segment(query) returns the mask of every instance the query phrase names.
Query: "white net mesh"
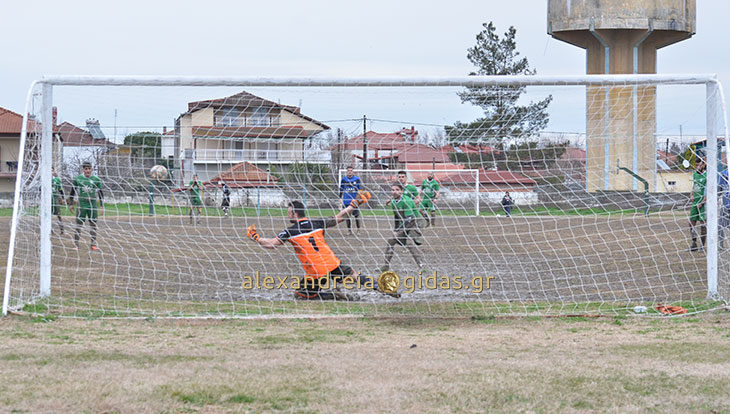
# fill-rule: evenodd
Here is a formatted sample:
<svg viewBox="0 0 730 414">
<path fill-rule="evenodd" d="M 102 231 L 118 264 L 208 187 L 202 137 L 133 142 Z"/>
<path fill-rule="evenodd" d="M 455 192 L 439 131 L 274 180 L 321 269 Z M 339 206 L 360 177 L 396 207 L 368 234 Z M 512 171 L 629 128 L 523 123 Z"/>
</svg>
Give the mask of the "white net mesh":
<svg viewBox="0 0 730 414">
<path fill-rule="evenodd" d="M 706 158 L 707 112 L 718 108 L 719 96 L 706 97 L 704 84 L 622 83 L 618 87 L 542 81 L 532 85 L 474 87 L 448 81 L 439 86 L 414 86 L 412 81 L 389 87 L 280 86 L 276 87 L 54 86 L 53 159 L 42 161 L 56 169 L 63 195 L 55 188 L 49 295 L 40 295 L 40 150 L 42 130 L 41 93 L 32 98 L 8 297 L 9 308 L 81 317 L 159 317 L 327 314 L 367 314 L 433 316 L 501 314 L 617 314 L 643 304 L 651 313 L 658 303 L 678 304 L 694 312 L 714 308 L 729 296 L 723 248 L 719 255 L 719 296 L 709 301 L 706 253 L 690 251 L 689 210 L 692 206 L 693 166 L 683 168 L 680 161 Z M 325 229 L 324 239 L 342 265 L 376 279 L 386 267 L 399 276 L 399 299 L 368 289 L 355 289 L 332 300 L 295 300 L 293 282 L 311 273 L 300 262 L 303 251 L 279 232 L 292 225 L 287 207 L 293 200 L 302 202 L 310 219 L 332 217 L 357 197 L 358 188 L 369 191 L 373 197 L 346 221 Z M 264 249 L 246 238 L 249 225 L 255 225 L 263 239 L 284 241 L 277 249 Z M 411 212 L 392 186 L 398 181 L 414 206 Z M 82 163 L 89 162 L 100 185 L 84 175 Z M 725 131 L 723 116 L 717 116 L 713 131 Z M 303 261 L 328 262 L 322 251 Z M 702 228 L 697 226 L 696 243 L 702 248 Z"/>
</svg>

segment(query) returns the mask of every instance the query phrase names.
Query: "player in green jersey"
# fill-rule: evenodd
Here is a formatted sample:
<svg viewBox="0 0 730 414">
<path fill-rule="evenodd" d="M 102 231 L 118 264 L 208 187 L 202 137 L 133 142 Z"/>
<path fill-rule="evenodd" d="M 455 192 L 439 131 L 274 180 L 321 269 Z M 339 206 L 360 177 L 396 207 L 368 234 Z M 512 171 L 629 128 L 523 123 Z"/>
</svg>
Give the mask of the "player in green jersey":
<svg viewBox="0 0 730 414">
<path fill-rule="evenodd" d="M 58 176 L 54 167 L 52 169 L 52 215 L 55 215 L 58 219 L 60 232 L 60 236 L 64 234 L 64 230 L 63 219 L 62 219 L 60 206 L 65 204 L 65 197 L 61 180 Z"/>
<path fill-rule="evenodd" d="M 407 184 L 407 175 L 406 171 L 402 170 L 397 173 L 398 181 L 402 184 L 403 188 L 403 193 L 407 196 L 417 204 L 421 203 L 420 202 L 419 192 L 416 186 L 412 184 Z"/>
<path fill-rule="evenodd" d="M 197 210 L 197 223 L 199 224 L 201 221 L 202 205 L 202 186 L 198 178 L 198 174 L 194 174 L 190 182 L 188 187 L 190 202 L 190 224 L 193 224 L 193 214 L 194 210 Z"/>
<path fill-rule="evenodd" d="M 82 167 L 83 173 L 77 176 L 74 180 L 70 195 L 69 208 L 73 212 L 76 204 L 74 197 L 78 194 L 78 202 L 79 206 L 76 215 L 76 231 L 74 239 L 74 249 L 78 251 L 81 228 L 88 218 L 91 228 L 90 234 L 91 238 L 91 250 L 98 251 L 99 249 L 96 244 L 97 228 L 97 221 L 98 215 L 103 215 L 103 201 L 102 182 L 99 177 L 92 175 L 92 165 L 88 162 L 83 162 Z M 97 195 L 98 197 L 98 208 L 97 205 Z"/>
<path fill-rule="evenodd" d="M 692 206 L 690 212 L 690 230 L 692 241 L 690 251 L 697 251 L 705 248 L 706 236 L 706 213 L 705 209 L 706 199 L 706 164 L 702 159 L 698 159 L 695 172 L 693 174 L 693 191 Z M 698 224 L 700 228 L 702 248 L 697 247 L 697 234 L 696 227 Z"/>
<path fill-rule="evenodd" d="M 438 182 L 434 178 L 434 172 L 429 172 L 427 178 L 422 182 L 419 197 L 421 198 L 420 211 L 426 222 L 426 227 L 435 225 L 435 202 L 438 198 L 440 193 L 440 187 Z"/>
<path fill-rule="evenodd" d="M 423 267 L 419 255 L 418 248 L 422 243 L 420 236 L 420 231 L 416 223 L 418 209 L 415 203 L 409 196 L 405 194 L 403 185 L 397 181 L 391 185 L 392 195 L 391 204 L 394 208 L 395 226 L 392 238 L 387 241 L 387 245 L 385 251 L 385 265 L 379 270 L 386 271 L 390 268 L 390 264 L 394 251 L 395 245 L 399 244 L 407 248 L 419 268 Z M 413 245 L 408 243 L 409 238 L 413 241 Z"/>
<path fill-rule="evenodd" d="M 408 180 L 406 171 L 402 170 L 397 172 L 397 182 L 401 184 L 403 190 L 403 194 L 408 196 L 417 206 L 420 202 L 419 192 L 416 186 L 407 183 L 407 179 Z M 386 206 L 390 205 L 393 200 L 391 199 L 386 202 L 385 205 Z M 398 221 L 396 218 L 396 228 L 398 225 Z"/>
</svg>

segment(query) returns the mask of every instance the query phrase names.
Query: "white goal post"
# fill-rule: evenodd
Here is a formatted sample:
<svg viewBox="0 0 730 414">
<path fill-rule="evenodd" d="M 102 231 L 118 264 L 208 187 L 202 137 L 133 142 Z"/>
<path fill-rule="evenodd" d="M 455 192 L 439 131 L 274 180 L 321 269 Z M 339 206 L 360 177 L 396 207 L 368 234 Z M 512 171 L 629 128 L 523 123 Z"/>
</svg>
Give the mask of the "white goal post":
<svg viewBox="0 0 730 414">
<path fill-rule="evenodd" d="M 494 139 L 479 132 L 465 141 L 493 147 L 494 153 L 476 152 L 482 167 L 432 169 L 438 174 L 465 173 L 472 177 L 474 218 L 462 223 L 457 216 L 444 226 L 453 233 L 446 239 L 434 233 L 424 234 L 425 246 L 445 264 L 421 267 L 444 272 L 451 268 L 474 275 L 490 274 L 503 265 L 512 265 L 510 272 L 497 274 L 498 287 L 488 293 L 439 295 L 429 292 L 406 297 L 398 304 L 365 295 L 366 313 L 403 315 L 423 312 L 436 302 L 457 313 L 562 314 L 580 312 L 615 314 L 634 305 L 673 301 L 701 312 L 729 299 L 730 258 L 718 249 L 720 207 L 716 201 L 706 203 L 707 254 L 700 264 L 694 255 L 676 266 L 666 263 L 685 251 L 686 217 L 687 202 L 654 197 L 654 214 L 640 223 L 634 204 L 642 200 L 636 179 L 626 178 L 616 167 L 637 172 L 654 170 L 652 193 L 659 191 L 654 155 L 648 168 L 637 161 L 639 134 L 650 136 L 652 153 L 660 134 L 652 111 L 662 104 L 655 91 L 664 87 L 706 86 L 695 110 L 703 112 L 707 200 L 721 200 L 718 166 L 730 166 L 729 151 L 718 152 L 729 139 L 724 92 L 715 75 L 678 75 L 491 76 L 386 78 L 151 77 L 147 76 L 52 76 L 31 83 L 22 122 L 3 298 L 2 313 L 26 308 L 66 316 L 242 317 L 254 314 L 363 312 L 360 306 L 337 308 L 290 303 L 289 295 L 234 292 L 243 273 L 267 271 L 266 264 L 292 254 L 287 246 L 273 253 L 235 246 L 234 239 L 247 244 L 245 225 L 254 222 L 269 229 L 283 228 L 288 201 L 298 198 L 302 188 L 316 196 L 310 210 L 326 213 L 342 203 L 333 196 L 345 172 L 344 165 L 327 164 L 331 177 L 318 184 L 286 159 L 305 147 L 281 148 L 301 139 L 302 130 L 340 121 L 334 108 L 355 90 L 427 89 L 451 98 L 454 90 L 498 90 L 510 93 L 527 88 L 546 88 L 548 94 L 566 87 L 577 87 L 584 102 L 559 107 L 587 120 L 582 144 L 569 143 L 584 152 L 582 181 L 576 186 L 563 163 L 566 145 L 536 140 L 536 132 Z M 97 144 L 106 158 L 95 158 L 94 174 L 103 175 L 104 196 L 112 207 L 110 218 L 99 218 L 99 229 L 110 241 L 96 257 L 72 251 L 73 219 L 67 220 L 67 238 L 53 238 L 55 198 L 52 169 L 62 169 L 63 187 L 77 191 L 78 164 L 70 168 L 64 150 L 55 148 L 65 138 L 55 110 L 88 105 L 80 114 L 108 98 L 130 103 L 138 114 L 124 125 L 128 141 Z M 133 139 L 137 132 L 155 129 L 155 139 L 166 139 L 166 123 L 147 120 L 153 104 L 143 90 L 158 88 L 165 91 L 186 88 L 188 108 L 174 109 L 174 146 L 168 183 L 151 182 L 145 172 L 163 157 Z M 514 222 L 494 221 L 481 204 L 480 173 L 492 165 L 524 180 L 536 200 Z M 316 121 L 290 102 L 279 104 L 275 98 L 245 98 L 281 112 L 276 119 L 261 106 L 236 109 L 228 100 L 218 106 L 218 88 L 246 88 L 280 90 L 314 90 L 311 101 L 332 101 L 317 113 L 324 121 Z M 391 229 L 385 220 L 363 238 L 363 248 L 347 247 L 353 263 L 373 273 Z M 226 224 L 208 209 L 221 203 L 223 181 L 236 183 L 234 224 Z M 612 159 L 616 137 L 632 142 L 634 159 Z M 201 208 L 195 205 L 190 176 L 201 171 L 216 171 L 202 178 Z M 155 206 L 154 195 L 166 201 L 165 213 L 144 218 L 148 186 L 150 215 Z M 196 125 L 197 109 L 226 124 Z M 205 139 L 217 139 L 213 158 L 205 159 Z M 191 223 L 201 222 L 200 208 L 207 222 L 190 231 L 187 225 L 187 207 Z M 592 136 L 600 138 L 601 156 L 586 140 Z M 615 224 L 623 230 L 610 238 L 601 232 Z M 627 237 L 624 232 L 641 231 L 642 244 Z M 604 247 L 617 254 L 598 265 Z M 191 131 L 191 148 L 183 148 L 181 135 Z M 460 144 L 454 134 L 441 144 L 455 148 Z M 517 247 L 505 245 L 514 232 L 520 233 Z M 301 125 L 284 126 L 284 116 L 298 119 Z M 401 106 L 419 106 L 407 93 Z M 367 178 L 384 171 L 356 169 Z M 514 187 L 507 185 L 488 190 L 495 194 Z M 429 173 L 429 168 L 405 169 L 410 173 Z M 440 119 L 437 124 L 450 128 L 454 121 Z M 628 106 L 618 111 L 611 105 L 623 101 Z M 593 189 L 592 173 L 600 175 Z M 135 171 L 134 156 L 142 160 Z M 647 264 L 636 261 L 647 254 Z M 378 91 L 367 97 L 376 102 Z M 257 167 L 254 178 L 248 165 Z M 275 137 L 266 143 L 264 133 Z M 288 261 L 291 271 L 298 262 Z"/>
</svg>

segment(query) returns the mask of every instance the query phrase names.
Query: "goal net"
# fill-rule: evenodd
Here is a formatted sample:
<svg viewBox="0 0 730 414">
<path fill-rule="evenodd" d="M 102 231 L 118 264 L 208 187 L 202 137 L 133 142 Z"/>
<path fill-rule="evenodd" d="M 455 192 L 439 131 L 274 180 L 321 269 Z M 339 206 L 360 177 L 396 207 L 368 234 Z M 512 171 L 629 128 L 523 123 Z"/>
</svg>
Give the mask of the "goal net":
<svg viewBox="0 0 730 414">
<path fill-rule="evenodd" d="M 442 79 L 47 78 L 30 86 L 18 164 L 2 312 L 22 311 L 74 317 L 226 317 L 322 315 L 455 316 L 659 313 L 658 304 L 677 305 L 695 313 L 724 305 L 728 297 L 730 198 L 722 172 L 727 169 L 725 105 L 721 87 L 713 76 L 618 75 L 566 77 L 469 77 Z M 352 271 L 359 282 L 379 281 L 378 286 L 345 284 L 338 274 Z M 318 290 L 306 300 L 295 292 L 313 293 L 301 282 L 316 278 Z M 352 200 L 363 201 L 363 190 L 372 196 L 355 210 L 340 213 Z M 342 281 L 336 290 L 320 281 Z M 260 239 L 250 241 L 252 224 Z"/>
</svg>

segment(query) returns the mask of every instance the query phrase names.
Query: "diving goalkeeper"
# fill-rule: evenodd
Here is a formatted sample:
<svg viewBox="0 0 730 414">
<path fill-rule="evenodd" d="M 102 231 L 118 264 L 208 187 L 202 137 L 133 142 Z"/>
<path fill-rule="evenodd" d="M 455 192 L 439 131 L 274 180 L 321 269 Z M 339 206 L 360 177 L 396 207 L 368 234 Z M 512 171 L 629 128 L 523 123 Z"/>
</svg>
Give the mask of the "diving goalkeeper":
<svg viewBox="0 0 730 414">
<path fill-rule="evenodd" d="M 312 300 L 349 300 L 348 296 L 336 291 L 321 289 L 324 279 L 328 277 L 340 282 L 347 278 L 352 280 L 359 279 L 360 285 L 364 286 L 370 283 L 374 290 L 378 289 L 377 282 L 370 277 L 356 274 L 351 267 L 342 264 L 329 247 L 325 240 L 325 229 L 336 226 L 360 206 L 368 201 L 371 197 L 370 193 L 361 190 L 356 198 L 351 201 L 350 205 L 339 212 L 333 217 L 322 219 L 310 219 L 306 217 L 306 209 L 300 201 L 290 202 L 288 208 L 288 218 L 292 225 L 282 231 L 275 238 L 261 238 L 254 225 L 248 226 L 247 237 L 267 249 L 274 249 L 290 241 L 306 273 L 300 282 L 299 287 L 295 292 L 295 299 Z M 398 297 L 398 294 L 390 294 L 390 296 Z"/>
</svg>

